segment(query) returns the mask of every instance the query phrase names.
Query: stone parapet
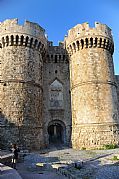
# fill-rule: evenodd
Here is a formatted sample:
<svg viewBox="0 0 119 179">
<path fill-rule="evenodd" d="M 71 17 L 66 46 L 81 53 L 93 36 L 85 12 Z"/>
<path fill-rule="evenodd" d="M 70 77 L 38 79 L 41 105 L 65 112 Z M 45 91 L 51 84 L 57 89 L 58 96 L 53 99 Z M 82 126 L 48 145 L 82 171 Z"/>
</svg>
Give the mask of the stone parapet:
<svg viewBox="0 0 119 179">
<path fill-rule="evenodd" d="M 52 63 L 68 63 L 68 55 L 65 48 L 61 46 L 49 46 L 47 54 L 47 57 L 45 62 Z"/>
<path fill-rule="evenodd" d="M 97 23 L 96 21 L 95 26 L 95 28 L 90 28 L 88 23 L 80 24 L 79 24 L 70 30 L 68 31 L 68 35 L 69 36 L 65 37 L 65 45 L 68 52 L 71 55 L 77 51 L 82 50 L 85 48 L 103 48 L 111 52 L 112 55 L 114 50 L 114 45 L 111 33 L 111 29 L 107 26 L 103 24 Z"/>
<path fill-rule="evenodd" d="M 22 26 L 18 24 L 18 20 L 16 19 L 10 19 L 12 20 L 7 20 L 1 23 L 0 26 L 0 40 L 1 48 L 3 48 L 7 46 L 23 46 L 27 47 L 32 48 L 35 50 L 37 50 L 43 53 L 45 53 L 47 46 L 47 40 L 45 36 L 45 30 L 41 27 L 38 24 L 27 21 L 26 20 L 23 26 Z"/>
</svg>

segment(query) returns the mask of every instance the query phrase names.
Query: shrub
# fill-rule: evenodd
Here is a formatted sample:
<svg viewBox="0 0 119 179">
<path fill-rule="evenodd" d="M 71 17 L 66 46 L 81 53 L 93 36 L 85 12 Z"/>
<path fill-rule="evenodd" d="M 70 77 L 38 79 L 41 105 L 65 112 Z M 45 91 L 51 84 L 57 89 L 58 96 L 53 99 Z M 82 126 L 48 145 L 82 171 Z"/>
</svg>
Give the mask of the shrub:
<svg viewBox="0 0 119 179">
<path fill-rule="evenodd" d="M 113 156 L 113 159 L 111 160 L 119 160 L 119 158 L 117 156 Z"/>
<path fill-rule="evenodd" d="M 104 150 L 113 149 L 117 148 L 117 145 L 115 144 L 106 144 L 104 145 L 103 146 Z"/>
</svg>

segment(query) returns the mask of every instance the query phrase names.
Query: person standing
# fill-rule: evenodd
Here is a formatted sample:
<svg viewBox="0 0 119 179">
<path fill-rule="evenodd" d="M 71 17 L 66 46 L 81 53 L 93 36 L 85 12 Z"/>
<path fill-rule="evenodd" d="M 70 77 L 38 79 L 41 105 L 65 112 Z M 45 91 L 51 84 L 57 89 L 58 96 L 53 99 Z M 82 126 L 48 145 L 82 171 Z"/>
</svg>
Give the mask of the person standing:
<svg viewBox="0 0 119 179">
<path fill-rule="evenodd" d="M 18 154 L 20 151 L 16 144 L 14 144 L 12 145 L 12 149 L 11 149 L 13 154 L 12 163 L 12 168 L 16 169 L 16 165 L 18 158 Z"/>
</svg>

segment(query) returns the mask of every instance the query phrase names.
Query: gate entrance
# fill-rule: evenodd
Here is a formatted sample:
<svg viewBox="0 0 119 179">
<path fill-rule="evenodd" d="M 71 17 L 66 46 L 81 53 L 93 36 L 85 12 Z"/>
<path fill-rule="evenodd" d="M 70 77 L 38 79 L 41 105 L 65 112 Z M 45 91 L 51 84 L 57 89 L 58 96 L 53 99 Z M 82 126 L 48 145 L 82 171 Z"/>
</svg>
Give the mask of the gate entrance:
<svg viewBox="0 0 119 179">
<path fill-rule="evenodd" d="M 52 144 L 60 144 L 64 143 L 65 137 L 65 130 L 62 125 L 58 123 L 54 123 L 54 124 L 49 125 L 48 129 L 49 139 L 49 143 Z"/>
</svg>

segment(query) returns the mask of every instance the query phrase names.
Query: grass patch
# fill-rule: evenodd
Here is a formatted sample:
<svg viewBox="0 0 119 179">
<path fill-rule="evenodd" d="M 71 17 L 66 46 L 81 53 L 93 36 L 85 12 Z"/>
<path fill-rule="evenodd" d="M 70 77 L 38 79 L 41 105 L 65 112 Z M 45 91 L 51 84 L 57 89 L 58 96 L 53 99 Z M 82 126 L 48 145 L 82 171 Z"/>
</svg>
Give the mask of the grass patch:
<svg viewBox="0 0 119 179">
<path fill-rule="evenodd" d="M 82 147 L 81 150 L 86 150 L 86 148 L 84 147 Z"/>
<path fill-rule="evenodd" d="M 116 144 L 106 144 L 104 145 L 103 146 L 104 151 L 105 150 L 114 149 L 118 147 Z"/>
<path fill-rule="evenodd" d="M 115 160 L 113 161 L 118 160 L 119 160 L 119 156 L 113 156 L 112 160 Z"/>
</svg>

